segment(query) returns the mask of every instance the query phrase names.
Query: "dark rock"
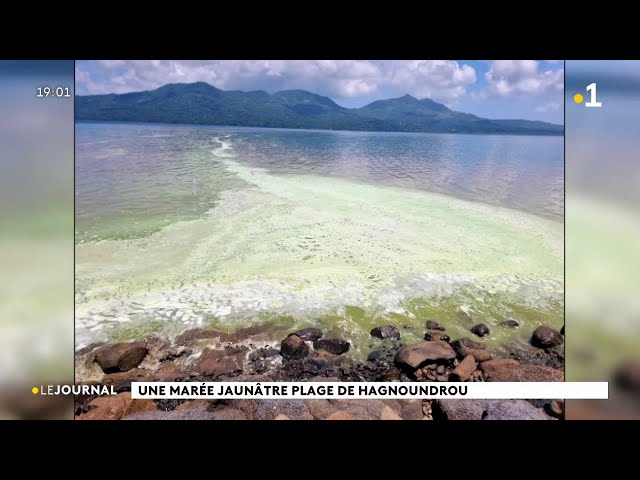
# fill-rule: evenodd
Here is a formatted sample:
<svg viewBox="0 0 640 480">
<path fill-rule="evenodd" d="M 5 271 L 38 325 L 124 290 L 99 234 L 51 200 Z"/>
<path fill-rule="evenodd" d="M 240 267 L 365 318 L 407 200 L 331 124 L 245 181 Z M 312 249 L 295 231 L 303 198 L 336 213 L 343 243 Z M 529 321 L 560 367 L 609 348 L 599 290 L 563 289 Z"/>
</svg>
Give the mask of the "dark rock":
<svg viewBox="0 0 640 480">
<path fill-rule="evenodd" d="M 408 367 L 415 369 L 419 368 L 423 364 L 429 362 L 441 362 L 453 360 L 456 355 L 454 350 L 447 342 L 441 341 L 429 341 L 401 348 L 396 354 L 394 361 L 401 366 Z"/>
<path fill-rule="evenodd" d="M 280 352 L 277 348 L 266 347 L 265 348 L 261 348 L 251 353 L 248 358 L 253 361 L 255 360 L 267 358 L 275 356 L 279 354 Z"/>
<path fill-rule="evenodd" d="M 565 410 L 564 400 L 552 400 L 551 402 L 545 405 L 545 410 L 547 414 L 556 418 L 560 419 L 564 418 Z"/>
<path fill-rule="evenodd" d="M 376 327 L 369 332 L 374 337 L 381 339 L 386 339 L 391 338 L 400 340 L 400 333 L 398 328 L 392 325 L 384 325 L 386 326 Z"/>
<path fill-rule="evenodd" d="M 468 381 L 477 368 L 477 364 L 474 357 L 472 355 L 468 355 L 459 363 L 451 373 L 449 377 L 450 381 L 456 381 L 461 382 Z"/>
<path fill-rule="evenodd" d="M 122 418 L 122 420 L 215 420 L 215 413 L 199 409 L 186 409 L 188 410 L 154 411 L 147 411 L 133 414 Z"/>
<path fill-rule="evenodd" d="M 244 347 L 228 347 L 221 350 L 215 349 L 205 348 L 200 357 L 194 366 L 195 371 L 203 375 L 217 377 L 223 375 L 234 375 L 242 372 L 244 359 L 248 350 Z"/>
<path fill-rule="evenodd" d="M 545 326 L 540 326 L 534 330 L 533 334 L 531 338 L 531 344 L 536 347 L 541 348 L 548 348 L 556 346 L 562 344 L 564 340 L 561 334 L 557 331 L 549 327 Z"/>
<path fill-rule="evenodd" d="M 441 340 L 446 342 L 450 342 L 450 338 L 447 334 L 439 332 L 434 333 L 428 332 L 426 333 L 425 334 L 424 339 L 428 341 L 437 341 Z"/>
<path fill-rule="evenodd" d="M 367 361 L 373 362 L 385 360 L 387 357 L 387 351 L 385 350 L 377 350 L 370 352 L 368 356 L 367 357 Z"/>
<path fill-rule="evenodd" d="M 451 341 L 451 345 L 458 355 L 463 358 L 470 354 L 470 350 L 485 350 L 485 345 L 481 343 L 474 341 L 467 337 L 464 337 L 460 339 L 452 342 Z"/>
<path fill-rule="evenodd" d="M 565 333 L 565 325 L 563 325 L 560 331 L 560 332 L 564 337 Z"/>
<path fill-rule="evenodd" d="M 480 337 L 484 337 L 484 336 L 489 334 L 490 333 L 489 329 L 486 325 L 482 324 L 477 324 L 470 329 L 471 332 Z"/>
<path fill-rule="evenodd" d="M 309 347 L 301 338 L 296 335 L 291 335 L 284 339 L 281 343 L 281 347 L 280 352 L 282 356 L 286 359 L 292 359 L 303 358 L 308 355 L 309 351 Z"/>
<path fill-rule="evenodd" d="M 514 328 L 519 327 L 519 322 L 515 321 L 517 320 L 509 319 L 511 320 L 507 320 L 500 323 L 501 326 L 508 328 Z"/>
<path fill-rule="evenodd" d="M 301 339 L 305 341 L 315 341 L 320 339 L 323 335 L 322 331 L 317 328 L 310 327 L 311 328 L 300 329 L 292 334 L 295 335 Z"/>
<path fill-rule="evenodd" d="M 509 357 L 519 361 L 521 364 L 531 364 L 552 367 L 550 368 L 564 369 L 564 350 L 562 345 L 545 349 L 538 348 L 521 342 L 512 342 L 503 346 L 503 351 L 507 353 Z"/>
<path fill-rule="evenodd" d="M 431 320 L 427 320 L 426 323 L 426 328 L 429 330 L 439 330 L 444 331 L 445 329 L 446 328 L 439 323 L 435 321 Z"/>
<path fill-rule="evenodd" d="M 313 420 L 314 418 L 306 405 L 304 400 L 285 399 L 281 400 L 265 400 L 257 400 L 255 415 L 254 419 L 259 420 L 272 420 L 281 414 L 286 415 L 289 419 L 296 420 Z"/>
<path fill-rule="evenodd" d="M 302 365 L 303 371 L 310 374 L 315 375 L 321 374 L 326 372 L 328 368 L 328 362 L 322 358 L 314 357 L 308 357 L 303 360 Z"/>
<path fill-rule="evenodd" d="M 614 374 L 614 382 L 617 387 L 624 391 L 635 394 L 640 394 L 640 360 L 635 360 L 623 364 L 617 368 Z"/>
<path fill-rule="evenodd" d="M 136 342 L 126 342 L 118 343 L 102 347 L 95 353 L 95 360 L 105 373 L 125 372 L 138 366 L 142 361 L 146 355 L 148 350 L 144 341 L 138 341 Z"/>
<path fill-rule="evenodd" d="M 484 420 L 549 420 L 552 419 L 541 410 L 535 407 L 530 403 L 524 400 L 500 400 L 487 402 L 482 418 Z"/>
<path fill-rule="evenodd" d="M 319 350 L 324 350 L 335 355 L 340 355 L 347 352 L 350 347 L 350 342 L 340 339 L 322 339 L 316 341 L 313 343 L 314 349 Z"/>
</svg>

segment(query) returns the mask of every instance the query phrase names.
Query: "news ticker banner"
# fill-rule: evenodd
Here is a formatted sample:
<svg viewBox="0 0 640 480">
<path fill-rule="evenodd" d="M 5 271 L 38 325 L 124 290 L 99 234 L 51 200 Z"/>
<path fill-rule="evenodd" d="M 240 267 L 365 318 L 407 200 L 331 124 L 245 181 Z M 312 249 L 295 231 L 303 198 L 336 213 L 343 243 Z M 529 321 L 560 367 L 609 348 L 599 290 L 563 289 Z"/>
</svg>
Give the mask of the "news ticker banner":
<svg viewBox="0 0 640 480">
<path fill-rule="evenodd" d="M 132 398 L 137 399 L 337 399 L 341 398 L 360 399 L 530 399 L 608 399 L 608 382 L 602 382 L 449 382 L 445 384 L 390 382 L 203 382 L 132 382 L 131 387 Z"/>
</svg>

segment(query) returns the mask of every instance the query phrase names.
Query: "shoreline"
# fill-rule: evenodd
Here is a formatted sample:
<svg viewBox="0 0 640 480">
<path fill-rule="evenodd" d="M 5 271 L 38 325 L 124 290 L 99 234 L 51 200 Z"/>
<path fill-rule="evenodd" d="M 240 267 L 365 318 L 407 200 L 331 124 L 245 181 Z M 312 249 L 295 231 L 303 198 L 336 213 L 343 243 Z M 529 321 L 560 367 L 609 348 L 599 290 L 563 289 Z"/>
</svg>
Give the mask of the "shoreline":
<svg viewBox="0 0 640 480">
<path fill-rule="evenodd" d="M 532 334 L 530 346 L 507 345 L 499 352 L 488 352 L 478 333 L 483 333 L 479 325 L 474 326 L 468 336 L 452 340 L 439 322 L 426 321 L 424 342 L 406 344 L 402 341 L 402 331 L 390 324 L 372 328 L 371 336 L 381 341 L 380 346 L 370 352 L 365 362 L 350 356 L 351 342 L 313 327 L 292 331 L 281 341 L 269 341 L 268 326 L 263 325 L 244 328 L 231 333 L 208 329 L 187 330 L 172 341 L 154 335 L 138 341 L 90 345 L 75 352 L 76 384 L 109 386 L 119 394 L 114 396 L 77 395 L 75 405 L 75 419 L 248 419 L 346 419 L 426 420 L 467 419 L 564 419 L 564 403 L 559 400 L 366 400 L 133 400 L 130 396 L 131 381 L 345 381 L 434 382 L 463 381 L 564 381 L 564 335 L 548 327 L 538 327 Z"/>
</svg>

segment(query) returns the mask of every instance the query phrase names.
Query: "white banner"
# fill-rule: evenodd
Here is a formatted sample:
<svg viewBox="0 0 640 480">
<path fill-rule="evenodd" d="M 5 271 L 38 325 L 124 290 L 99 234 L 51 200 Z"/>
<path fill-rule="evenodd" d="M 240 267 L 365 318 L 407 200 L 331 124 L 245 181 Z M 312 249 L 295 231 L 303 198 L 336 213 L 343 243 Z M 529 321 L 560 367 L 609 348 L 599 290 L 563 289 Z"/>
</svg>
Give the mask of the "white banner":
<svg viewBox="0 0 640 480">
<path fill-rule="evenodd" d="M 455 399 L 608 399 L 608 382 L 445 382 L 441 383 L 431 382 L 131 382 L 132 398 L 137 399 L 325 399 L 333 398 L 368 399 L 411 399 L 416 398 Z"/>
</svg>

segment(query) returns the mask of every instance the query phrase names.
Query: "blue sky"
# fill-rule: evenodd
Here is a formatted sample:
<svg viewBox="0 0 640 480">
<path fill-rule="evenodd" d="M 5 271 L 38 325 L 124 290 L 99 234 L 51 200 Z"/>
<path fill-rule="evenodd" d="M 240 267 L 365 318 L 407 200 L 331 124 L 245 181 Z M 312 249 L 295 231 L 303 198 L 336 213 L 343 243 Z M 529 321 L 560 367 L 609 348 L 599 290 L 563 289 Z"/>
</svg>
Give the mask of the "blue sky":
<svg viewBox="0 0 640 480">
<path fill-rule="evenodd" d="M 363 106 L 372 101 L 410 94 L 417 98 L 428 98 L 445 104 L 453 109 L 488 118 L 518 118 L 563 123 L 564 62 L 555 60 L 371 60 L 181 60 L 93 60 L 76 62 L 76 93 L 80 95 L 90 94 L 119 93 L 155 89 L 167 83 L 184 83 L 204 81 L 224 90 L 265 90 L 271 93 L 280 90 L 297 88 L 328 96 L 341 105 L 350 108 Z"/>
</svg>

